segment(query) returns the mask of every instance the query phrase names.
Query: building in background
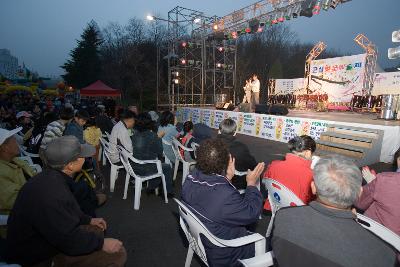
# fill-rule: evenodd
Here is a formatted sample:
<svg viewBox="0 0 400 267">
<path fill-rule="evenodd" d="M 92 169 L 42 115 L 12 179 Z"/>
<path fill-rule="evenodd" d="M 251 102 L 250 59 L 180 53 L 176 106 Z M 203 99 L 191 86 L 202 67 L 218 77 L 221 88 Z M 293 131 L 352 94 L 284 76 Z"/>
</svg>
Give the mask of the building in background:
<svg viewBox="0 0 400 267">
<path fill-rule="evenodd" d="M 8 49 L 0 49 L 0 74 L 8 79 L 12 79 L 13 80 L 17 78 L 18 66 L 18 61 L 17 57 L 13 56 Z"/>
</svg>

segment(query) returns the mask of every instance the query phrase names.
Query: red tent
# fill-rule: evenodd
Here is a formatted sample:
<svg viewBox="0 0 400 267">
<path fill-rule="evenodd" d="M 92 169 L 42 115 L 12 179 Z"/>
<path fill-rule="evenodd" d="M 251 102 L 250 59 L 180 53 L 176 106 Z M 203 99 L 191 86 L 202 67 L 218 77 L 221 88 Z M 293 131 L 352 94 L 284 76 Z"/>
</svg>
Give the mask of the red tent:
<svg viewBox="0 0 400 267">
<path fill-rule="evenodd" d="M 121 93 L 119 89 L 114 89 L 108 86 L 101 81 L 99 80 L 92 84 L 80 90 L 80 95 L 83 96 L 90 96 L 95 97 L 95 96 L 99 97 L 102 96 L 113 97 L 117 97 L 121 96 Z"/>
</svg>

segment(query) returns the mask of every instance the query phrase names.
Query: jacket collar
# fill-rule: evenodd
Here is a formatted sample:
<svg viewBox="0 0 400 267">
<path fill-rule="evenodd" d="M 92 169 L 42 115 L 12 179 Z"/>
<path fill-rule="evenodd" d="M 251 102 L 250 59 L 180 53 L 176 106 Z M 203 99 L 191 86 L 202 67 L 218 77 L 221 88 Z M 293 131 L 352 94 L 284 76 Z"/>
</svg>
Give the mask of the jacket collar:
<svg viewBox="0 0 400 267">
<path fill-rule="evenodd" d="M 217 138 L 220 139 L 226 140 L 228 142 L 232 142 L 236 140 L 236 137 L 231 135 L 222 134 L 218 134 Z"/>
<path fill-rule="evenodd" d="M 24 167 L 23 166 L 22 162 L 20 162 L 16 159 L 18 158 L 14 158 L 9 162 L 2 160 L 0 160 L 0 165 L 5 165 L 9 167 L 15 169 L 20 168 Z"/>
<path fill-rule="evenodd" d="M 187 178 L 188 179 L 197 184 L 210 187 L 215 187 L 213 186 L 228 184 L 235 188 L 231 183 L 225 176 L 216 174 L 207 175 L 203 173 L 200 170 L 196 169 L 190 173 Z"/>
<path fill-rule="evenodd" d="M 301 157 L 296 155 L 292 153 L 287 153 L 286 156 L 286 161 L 294 165 L 301 165 L 306 167 L 311 168 L 311 165 L 312 161 Z"/>
<path fill-rule="evenodd" d="M 309 203 L 309 206 L 318 212 L 330 217 L 333 217 L 345 219 L 355 219 L 356 217 L 351 210 L 342 210 L 330 208 L 326 207 L 322 205 L 319 202 L 315 201 L 311 201 L 313 202 Z"/>
</svg>

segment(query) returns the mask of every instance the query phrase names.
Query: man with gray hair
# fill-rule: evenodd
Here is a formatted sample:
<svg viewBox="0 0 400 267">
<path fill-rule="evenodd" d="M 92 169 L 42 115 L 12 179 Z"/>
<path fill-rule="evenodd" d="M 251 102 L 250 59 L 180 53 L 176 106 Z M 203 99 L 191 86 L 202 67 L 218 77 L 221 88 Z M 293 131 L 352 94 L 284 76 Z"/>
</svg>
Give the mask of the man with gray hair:
<svg viewBox="0 0 400 267">
<path fill-rule="evenodd" d="M 275 257 L 280 267 L 291 266 L 340 266 L 357 267 L 380 266 L 396 266 L 396 255 L 393 249 L 376 236 L 358 224 L 355 220 L 356 216 L 352 211 L 352 207 L 362 191 L 361 187 L 362 177 L 360 170 L 354 163 L 340 156 L 330 156 L 320 159 L 314 169 L 314 181 L 311 185 L 312 192 L 316 195 L 316 199 L 307 206 L 284 208 L 278 211 L 275 218 L 272 239 L 272 246 Z"/>
<path fill-rule="evenodd" d="M 251 154 L 248 148 L 245 144 L 241 142 L 236 139 L 237 124 L 233 119 L 229 118 L 220 122 L 219 129 L 217 139 L 221 140 L 225 144 L 226 144 L 232 157 L 235 158 L 235 166 L 237 171 L 242 172 L 247 172 L 250 168 L 250 170 L 254 169 L 257 164 L 256 160 Z M 246 189 L 247 185 L 246 180 L 246 175 L 242 176 L 234 176 L 231 182 L 237 189 Z"/>
</svg>

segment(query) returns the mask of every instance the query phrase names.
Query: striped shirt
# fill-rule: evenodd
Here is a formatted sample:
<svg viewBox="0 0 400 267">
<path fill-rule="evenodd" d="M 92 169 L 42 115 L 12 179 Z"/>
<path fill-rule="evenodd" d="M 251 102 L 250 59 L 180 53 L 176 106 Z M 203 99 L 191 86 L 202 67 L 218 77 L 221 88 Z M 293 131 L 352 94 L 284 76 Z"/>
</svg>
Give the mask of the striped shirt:
<svg viewBox="0 0 400 267">
<path fill-rule="evenodd" d="M 66 125 L 62 120 L 58 120 L 50 123 L 47 127 L 42 140 L 40 148 L 42 149 L 46 149 L 47 145 L 52 141 L 57 138 L 62 137 L 65 129 Z"/>
</svg>

